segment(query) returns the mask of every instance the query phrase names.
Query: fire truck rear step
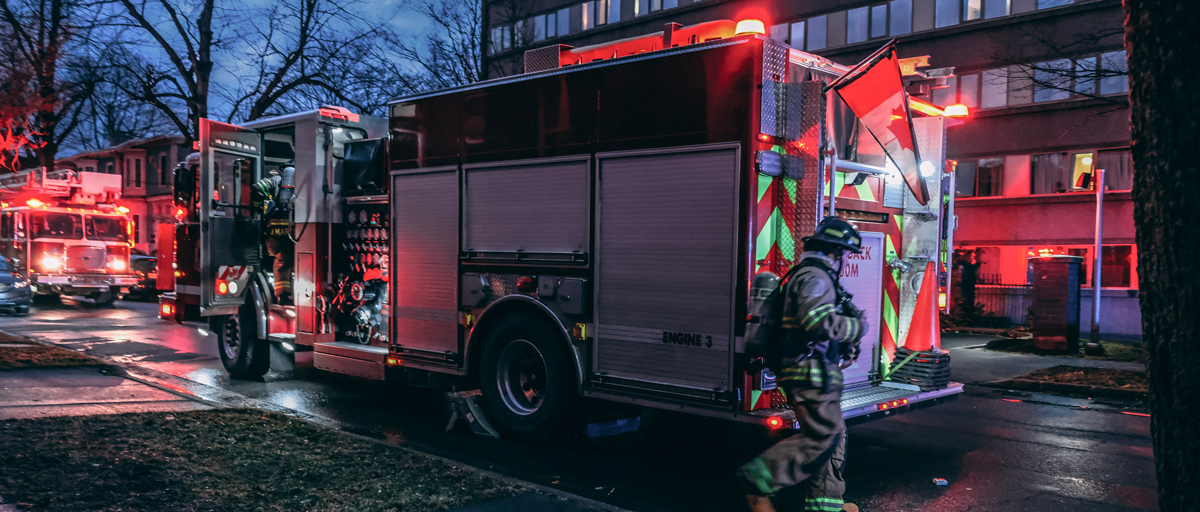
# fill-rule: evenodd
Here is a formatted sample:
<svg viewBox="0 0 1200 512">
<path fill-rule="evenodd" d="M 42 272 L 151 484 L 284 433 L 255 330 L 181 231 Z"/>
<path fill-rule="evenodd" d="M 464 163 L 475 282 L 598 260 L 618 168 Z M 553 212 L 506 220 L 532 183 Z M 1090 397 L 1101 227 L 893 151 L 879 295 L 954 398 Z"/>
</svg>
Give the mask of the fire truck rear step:
<svg viewBox="0 0 1200 512">
<path fill-rule="evenodd" d="M 384 380 L 386 372 L 386 359 L 389 351 L 385 347 L 367 346 L 344 342 L 334 342 L 330 343 L 318 343 L 314 344 L 313 364 L 315 368 L 327 371 L 375 380 Z"/>
<path fill-rule="evenodd" d="M 906 406 L 959 394 L 963 391 L 963 384 L 953 382 L 945 388 L 923 392 L 907 388 L 914 387 L 901 384 L 897 386 L 885 381 L 880 385 L 844 391 L 841 406 L 844 420 L 895 409 L 903 410 Z M 746 415 L 754 418 L 753 422 L 775 427 L 784 426 L 793 426 L 795 419 L 794 410 L 786 407 L 753 410 Z"/>
</svg>

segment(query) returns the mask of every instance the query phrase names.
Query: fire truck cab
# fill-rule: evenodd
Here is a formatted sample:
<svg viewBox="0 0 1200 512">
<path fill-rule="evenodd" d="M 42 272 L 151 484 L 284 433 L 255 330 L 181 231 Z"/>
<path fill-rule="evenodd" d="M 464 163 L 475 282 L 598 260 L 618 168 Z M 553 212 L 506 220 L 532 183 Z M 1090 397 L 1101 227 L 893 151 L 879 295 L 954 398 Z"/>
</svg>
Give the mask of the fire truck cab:
<svg viewBox="0 0 1200 512">
<path fill-rule="evenodd" d="M 5 198 L 0 214 L 0 241 L 5 255 L 28 280 L 37 296 L 82 295 L 102 305 L 111 303 L 137 281 L 129 264 L 133 227 L 125 209 L 117 205 L 121 192 L 121 176 L 100 173 L 58 170 L 49 172 L 35 171 L 7 179 L 0 186 Z"/>
<path fill-rule="evenodd" d="M 530 439 L 553 432 L 580 396 L 789 428 L 795 420 L 770 372 L 751 365 L 744 348 L 750 281 L 761 271 L 781 275 L 800 259 L 800 241 L 825 214 L 857 222 L 866 249 L 846 264 L 842 278 L 870 323 L 859 362 L 846 370 L 845 417 L 874 417 L 954 397 L 963 387 L 949 382 L 948 355 L 922 350 L 937 334 L 908 328 L 937 310 L 919 307 L 926 268 L 944 277 L 953 175 L 944 163 L 945 111 L 928 104 L 914 104 L 923 117 L 912 119 L 930 201 L 917 201 L 896 169 L 887 167 L 882 149 L 825 89 L 850 69 L 769 40 L 755 27 L 722 20 L 687 27 L 669 23 L 661 33 L 581 49 L 556 45 L 527 52 L 525 74 L 392 100 L 387 123 L 332 107 L 238 127 L 204 120 L 193 172 L 177 172 L 177 204 L 187 217 L 177 228 L 177 302 L 187 295 L 216 334 L 225 366 L 236 377 L 267 372 L 267 344 L 275 342 L 323 370 L 372 379 L 404 378 L 411 383 L 449 382 L 479 392 L 482 408 L 466 416 L 484 417 L 503 435 Z M 295 199 L 285 212 L 264 213 L 252 204 L 252 189 L 268 168 L 295 160 Z M 294 282 L 294 304 L 283 304 L 277 292 L 281 266 Z M 906 365 L 926 372 L 906 379 L 895 370 Z M 179 304 L 163 304 L 180 319 Z"/>
</svg>

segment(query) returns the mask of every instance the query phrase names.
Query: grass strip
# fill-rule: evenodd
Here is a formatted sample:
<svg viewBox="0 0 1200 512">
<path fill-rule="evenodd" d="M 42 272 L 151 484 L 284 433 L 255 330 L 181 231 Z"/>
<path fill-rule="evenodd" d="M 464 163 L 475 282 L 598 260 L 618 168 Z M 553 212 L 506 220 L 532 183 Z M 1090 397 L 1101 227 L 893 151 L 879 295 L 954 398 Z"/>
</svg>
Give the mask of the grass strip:
<svg viewBox="0 0 1200 512">
<path fill-rule="evenodd" d="M 0 333 L 0 358 L 0 370 L 10 370 L 41 367 L 87 366 L 104 365 L 108 363 L 82 353 L 58 347 L 41 345 L 26 339 Z"/>
<path fill-rule="evenodd" d="M 1037 348 L 1032 339 L 998 339 L 987 343 L 987 350 L 1015 353 L 1058 356 L 1094 360 L 1101 360 L 1123 362 L 1142 362 L 1144 353 L 1141 344 L 1132 342 L 1101 340 L 1101 344 L 1105 350 L 1105 354 L 1101 356 L 1085 355 L 1082 348 L 1086 343 L 1085 339 L 1080 339 L 1080 349 L 1075 352 L 1066 352 L 1048 351 Z"/>
<path fill-rule="evenodd" d="M 1145 373 L 1119 369 L 1093 368 L 1061 365 L 1036 371 L 1016 377 L 1012 380 L 1025 380 L 1087 386 L 1093 386 L 1142 392 L 1148 392 L 1148 383 Z"/>
<path fill-rule="evenodd" d="M 201 411 L 14 420 L 0 422 L 0 495 L 23 510 L 78 511 L 120 510 L 127 511 L 199 510 L 232 511 L 398 511 L 443 510 L 525 493 L 528 489 L 504 480 L 419 453 L 361 439 L 280 414 L 249 409 L 220 409 Z"/>
</svg>

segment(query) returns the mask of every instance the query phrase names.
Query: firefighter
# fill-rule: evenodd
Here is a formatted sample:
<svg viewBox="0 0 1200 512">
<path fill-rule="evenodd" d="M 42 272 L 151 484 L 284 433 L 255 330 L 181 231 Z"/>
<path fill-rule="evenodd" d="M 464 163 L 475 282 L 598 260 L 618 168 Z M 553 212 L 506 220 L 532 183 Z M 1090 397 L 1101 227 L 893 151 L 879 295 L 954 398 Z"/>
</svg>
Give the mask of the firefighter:
<svg viewBox="0 0 1200 512">
<path fill-rule="evenodd" d="M 805 490 L 805 510 L 827 512 L 844 510 L 857 511 L 857 506 L 842 502 L 845 486 L 842 476 L 846 442 L 846 433 L 840 405 L 843 383 L 841 370 L 849 366 L 858 356 L 858 343 L 868 326 L 838 281 L 844 254 L 861 252 L 861 239 L 856 229 L 841 219 L 827 217 L 818 225 L 814 235 L 803 238 L 804 248 L 798 268 L 783 285 L 780 351 L 783 357 L 777 380 L 794 411 L 799 427 L 795 435 L 781 441 L 737 470 L 738 479 L 745 487 L 749 508 L 755 512 L 775 511 L 769 496 L 786 487 L 803 485 Z"/>
<path fill-rule="evenodd" d="M 277 304 L 286 305 L 291 304 L 292 298 L 292 242 L 281 237 L 272 235 L 266 238 L 265 245 L 267 253 L 272 259 L 272 271 L 274 283 L 274 292 Z M 285 178 L 276 169 L 271 169 L 268 176 L 255 183 L 251 190 L 252 202 L 252 207 L 258 212 L 268 216 L 276 212 L 277 202 L 281 195 Z"/>
</svg>

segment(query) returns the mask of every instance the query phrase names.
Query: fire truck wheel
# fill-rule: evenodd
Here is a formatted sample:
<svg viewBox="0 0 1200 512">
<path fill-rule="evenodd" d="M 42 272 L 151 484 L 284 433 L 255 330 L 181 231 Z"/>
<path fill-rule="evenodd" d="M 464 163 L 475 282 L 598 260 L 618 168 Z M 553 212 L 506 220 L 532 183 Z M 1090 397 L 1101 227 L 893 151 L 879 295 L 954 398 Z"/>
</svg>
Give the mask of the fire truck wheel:
<svg viewBox="0 0 1200 512">
<path fill-rule="evenodd" d="M 110 292 L 100 292 L 89 295 L 89 296 L 94 302 L 96 306 L 107 306 L 112 304 L 116 299 L 116 295 Z"/>
<path fill-rule="evenodd" d="M 218 320 L 215 331 L 218 337 L 219 351 L 223 366 L 231 377 L 237 379 L 257 379 L 269 371 L 270 351 L 270 344 L 264 340 L 258 339 L 253 320 L 253 306 L 243 305 L 237 315 L 226 316 Z"/>
<path fill-rule="evenodd" d="M 529 441 L 541 441 L 554 438 L 557 430 L 568 417 L 576 395 L 570 355 L 561 340 L 557 339 L 543 322 L 526 315 L 514 315 L 503 320 L 496 326 L 487 339 L 482 353 L 480 378 L 484 410 L 490 423 L 504 436 Z"/>
</svg>

